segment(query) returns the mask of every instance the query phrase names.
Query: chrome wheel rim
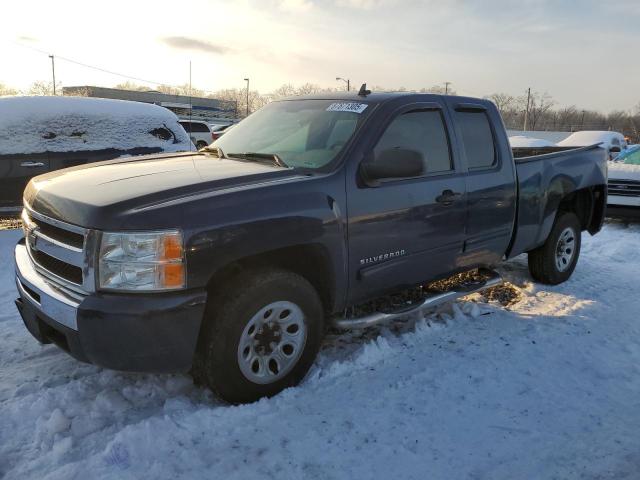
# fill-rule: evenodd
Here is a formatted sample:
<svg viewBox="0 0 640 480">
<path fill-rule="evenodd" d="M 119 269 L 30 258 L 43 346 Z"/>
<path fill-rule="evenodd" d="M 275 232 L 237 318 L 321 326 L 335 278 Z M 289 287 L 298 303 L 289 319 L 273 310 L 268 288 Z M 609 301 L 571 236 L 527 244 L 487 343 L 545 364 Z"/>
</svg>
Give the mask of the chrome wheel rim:
<svg viewBox="0 0 640 480">
<path fill-rule="evenodd" d="M 307 329 L 303 313 L 299 306 L 289 301 L 277 301 L 269 304 L 260 309 L 247 323 L 242 333 L 238 347 L 237 356 L 240 369 L 244 376 L 253 383 L 264 384 L 276 382 L 288 374 L 297 363 L 303 352 L 307 337 Z"/>
<path fill-rule="evenodd" d="M 556 266 L 559 272 L 564 272 L 571 266 L 572 260 L 575 254 L 576 238 L 573 228 L 567 227 L 561 233 L 559 237 L 556 249 Z"/>
</svg>

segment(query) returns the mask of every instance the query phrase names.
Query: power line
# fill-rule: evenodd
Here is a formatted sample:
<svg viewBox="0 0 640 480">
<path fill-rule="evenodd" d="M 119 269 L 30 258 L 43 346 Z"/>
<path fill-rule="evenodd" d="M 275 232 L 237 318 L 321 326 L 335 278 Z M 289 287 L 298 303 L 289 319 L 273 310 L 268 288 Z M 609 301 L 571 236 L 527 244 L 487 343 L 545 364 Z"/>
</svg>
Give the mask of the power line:
<svg viewBox="0 0 640 480">
<path fill-rule="evenodd" d="M 58 55 L 54 55 L 56 59 L 61 60 L 87 68 L 105 73 L 140 82 L 152 84 L 160 86 L 179 87 L 176 85 L 172 85 L 165 82 L 159 82 L 125 74 L 93 65 L 66 57 Z M 52 56 L 50 53 L 35 47 L 19 43 L 19 42 L 12 41 L 10 42 L 21 47 L 29 49 L 50 57 Z M 201 90 L 206 93 L 215 93 L 211 91 Z"/>
</svg>

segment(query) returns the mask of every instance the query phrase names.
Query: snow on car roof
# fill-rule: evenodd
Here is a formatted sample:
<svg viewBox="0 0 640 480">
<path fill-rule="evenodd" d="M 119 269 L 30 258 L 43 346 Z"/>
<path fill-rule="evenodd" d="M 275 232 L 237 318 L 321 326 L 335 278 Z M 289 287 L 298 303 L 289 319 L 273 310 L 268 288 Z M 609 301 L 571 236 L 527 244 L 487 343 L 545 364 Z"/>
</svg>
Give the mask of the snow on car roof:
<svg viewBox="0 0 640 480">
<path fill-rule="evenodd" d="M 120 100 L 77 97 L 35 97 L 0 97 L 0 154 L 11 154 L 97 150 L 108 149 L 127 150 L 140 147 L 159 148 L 163 151 L 173 151 L 190 150 L 191 143 L 183 128 L 178 123 L 177 116 L 167 109 L 156 105 Z"/>
<path fill-rule="evenodd" d="M 557 144 L 560 146 L 587 146 L 599 143 L 603 143 L 607 146 L 611 145 L 612 140 L 617 138 L 621 143 L 624 142 L 624 137 L 621 133 L 610 131 L 580 131 L 572 134 L 568 137 Z"/>
<path fill-rule="evenodd" d="M 542 139 L 519 135 L 509 137 L 509 141 L 512 148 L 542 147 L 556 146 L 556 144 L 552 142 Z"/>
</svg>

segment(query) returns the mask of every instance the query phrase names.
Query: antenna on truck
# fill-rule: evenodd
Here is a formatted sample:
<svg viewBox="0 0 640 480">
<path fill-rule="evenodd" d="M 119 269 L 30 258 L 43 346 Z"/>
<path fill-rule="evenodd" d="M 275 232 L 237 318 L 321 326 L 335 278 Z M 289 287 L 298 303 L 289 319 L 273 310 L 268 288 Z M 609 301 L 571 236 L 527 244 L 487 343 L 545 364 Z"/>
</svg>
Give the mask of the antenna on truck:
<svg viewBox="0 0 640 480">
<path fill-rule="evenodd" d="M 366 87 L 366 83 L 363 83 L 360 88 L 359 93 L 358 91 L 358 96 L 363 96 L 365 97 L 371 93 L 371 90 L 368 90 Z"/>
</svg>

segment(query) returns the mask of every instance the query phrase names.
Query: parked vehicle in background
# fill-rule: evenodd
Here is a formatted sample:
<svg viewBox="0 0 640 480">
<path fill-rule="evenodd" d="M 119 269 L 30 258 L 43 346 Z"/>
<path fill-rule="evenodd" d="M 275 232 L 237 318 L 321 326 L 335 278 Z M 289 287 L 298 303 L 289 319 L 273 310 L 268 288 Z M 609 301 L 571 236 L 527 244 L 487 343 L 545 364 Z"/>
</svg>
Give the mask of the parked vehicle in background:
<svg viewBox="0 0 640 480">
<path fill-rule="evenodd" d="M 628 145 L 626 149 L 624 150 L 616 157 L 615 162 L 620 163 L 632 165 L 640 165 L 640 145 L 636 144 L 632 145 Z"/>
<path fill-rule="evenodd" d="M 213 132 L 212 134 L 214 141 L 218 139 L 223 135 L 230 131 L 235 125 L 236 124 L 229 124 L 231 125 L 226 125 L 219 129 Z"/>
<path fill-rule="evenodd" d="M 227 126 L 221 125 L 213 126 L 204 121 L 188 120 L 180 119 L 179 122 L 183 127 L 191 139 L 191 140 L 198 150 L 207 146 L 215 139 L 212 134 L 216 131 Z"/>
<path fill-rule="evenodd" d="M 574 133 L 556 145 L 563 147 L 576 147 L 598 144 L 606 151 L 608 160 L 614 160 L 617 155 L 627 147 L 627 141 L 622 133 L 611 131 L 580 131 Z"/>
<path fill-rule="evenodd" d="M 17 305 L 28 330 L 42 343 L 54 342 L 77 359 L 120 370 L 167 372 L 184 370 L 231 402 L 246 402 L 274 394 L 301 381 L 316 358 L 327 325 L 345 329 L 369 326 L 497 285 L 502 279 L 491 268 L 504 260 L 526 252 L 534 280 L 555 285 L 570 278 L 579 258 L 582 232 L 597 233 L 603 224 L 606 190 L 606 162 L 603 150 L 594 146 L 530 156 L 535 149 L 519 149 L 514 159 L 500 115 L 493 102 L 473 98 L 411 93 L 371 94 L 363 87 L 359 93 L 334 93 L 272 102 L 244 120 L 209 147 L 198 152 L 167 156 L 149 155 L 141 161 L 117 160 L 50 173 L 33 179 L 25 189 L 24 238 L 15 248 Z M 430 289 L 424 283 L 476 268 L 473 279 L 444 292 Z M 397 302 L 387 295 L 410 292 Z"/>
<path fill-rule="evenodd" d="M 634 165 L 634 161 L 640 161 L 640 146 L 629 147 L 625 138 L 621 133 L 610 131 L 581 131 L 573 134 L 566 139 L 558 143 L 558 145 L 568 147 L 592 145 L 597 143 L 606 152 L 608 160 L 607 216 L 625 218 L 640 218 L 640 166 Z"/>
<path fill-rule="evenodd" d="M 608 198 L 607 215 L 614 217 L 636 219 L 640 219 L 640 145 L 632 145 L 618 155 L 615 161 L 609 163 Z"/>
<path fill-rule="evenodd" d="M 74 97 L 9 97 L 0 99 L 0 207 L 21 206 L 23 189 L 32 177 L 55 170 L 92 162 L 120 157 L 154 153 L 186 151 L 191 150 L 191 142 L 171 111 L 159 106 L 129 101 Z"/>
<path fill-rule="evenodd" d="M 509 136 L 509 142 L 512 148 L 528 148 L 553 147 L 557 146 L 555 143 L 542 139 L 519 135 Z"/>
</svg>

